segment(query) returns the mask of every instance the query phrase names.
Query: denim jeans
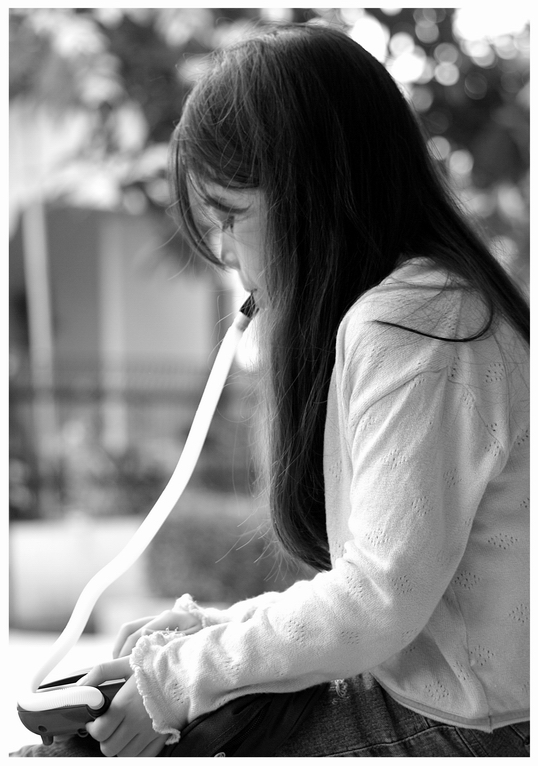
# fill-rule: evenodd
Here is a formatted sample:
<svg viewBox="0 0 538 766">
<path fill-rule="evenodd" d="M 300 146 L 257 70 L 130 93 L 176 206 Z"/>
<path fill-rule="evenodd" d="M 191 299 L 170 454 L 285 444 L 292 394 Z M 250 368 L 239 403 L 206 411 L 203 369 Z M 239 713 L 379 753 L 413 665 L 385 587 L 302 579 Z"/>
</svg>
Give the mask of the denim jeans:
<svg viewBox="0 0 538 766">
<path fill-rule="evenodd" d="M 327 684 L 325 693 L 319 697 L 311 713 L 298 731 L 275 753 L 274 757 L 529 757 L 529 724 L 525 723 L 502 727 L 491 733 L 449 725 L 426 718 L 396 703 L 368 673 L 354 678 Z M 101 757 L 99 745 L 89 737 L 73 739 L 48 746 L 33 745 L 11 754 L 12 757 Z"/>
</svg>

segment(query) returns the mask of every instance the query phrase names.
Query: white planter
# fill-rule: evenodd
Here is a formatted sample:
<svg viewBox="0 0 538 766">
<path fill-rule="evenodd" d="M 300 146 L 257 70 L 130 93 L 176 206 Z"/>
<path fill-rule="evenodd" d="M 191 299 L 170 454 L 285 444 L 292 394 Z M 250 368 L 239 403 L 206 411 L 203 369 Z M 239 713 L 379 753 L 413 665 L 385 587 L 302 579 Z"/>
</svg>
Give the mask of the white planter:
<svg viewBox="0 0 538 766">
<path fill-rule="evenodd" d="M 65 520 L 18 522 L 12 523 L 10 535 L 10 617 L 12 626 L 18 629 L 56 631 L 64 627 L 81 592 L 88 581 L 121 550 L 141 523 L 141 519 L 132 517 L 98 518 L 77 514 Z M 105 591 L 98 601 L 94 615 L 110 600 L 141 598 L 148 596 L 143 557 Z"/>
</svg>

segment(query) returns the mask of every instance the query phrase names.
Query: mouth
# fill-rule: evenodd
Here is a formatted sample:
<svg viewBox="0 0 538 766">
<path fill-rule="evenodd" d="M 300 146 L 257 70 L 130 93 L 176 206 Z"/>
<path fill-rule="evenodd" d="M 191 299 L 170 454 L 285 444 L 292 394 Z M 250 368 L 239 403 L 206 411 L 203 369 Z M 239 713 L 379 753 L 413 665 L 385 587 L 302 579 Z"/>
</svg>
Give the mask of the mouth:
<svg viewBox="0 0 538 766">
<path fill-rule="evenodd" d="M 252 287 L 248 285 L 243 284 L 242 286 L 245 291 L 253 298 L 258 309 L 262 309 L 264 306 L 264 292 L 257 287 Z"/>
</svg>

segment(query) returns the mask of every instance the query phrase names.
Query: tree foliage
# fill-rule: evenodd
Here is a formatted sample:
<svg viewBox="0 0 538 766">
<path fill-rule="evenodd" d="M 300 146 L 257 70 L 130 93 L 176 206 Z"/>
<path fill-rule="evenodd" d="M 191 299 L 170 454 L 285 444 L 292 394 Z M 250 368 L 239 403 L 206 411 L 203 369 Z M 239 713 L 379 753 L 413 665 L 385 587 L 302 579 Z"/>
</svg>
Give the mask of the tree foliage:
<svg viewBox="0 0 538 766">
<path fill-rule="evenodd" d="M 170 236 L 165 211 L 170 202 L 166 182 L 166 150 L 169 137 L 180 115 L 182 103 L 210 51 L 239 37 L 247 26 L 272 18 L 292 21 L 337 24 L 365 46 L 377 44 L 377 53 L 407 93 L 430 137 L 431 150 L 450 175 L 464 205 L 487 230 L 493 248 L 518 278 L 526 282 L 528 265 L 529 129 L 529 25 L 510 8 L 494 7 L 475 18 L 455 9 L 212 9 L 156 8 L 10 9 L 10 95 L 12 107 L 22 102 L 57 113 L 83 116 L 85 129 L 80 131 L 80 140 L 53 170 L 46 196 L 70 204 L 123 208 L 134 214 L 149 209 L 163 217 L 163 237 Z"/>
</svg>

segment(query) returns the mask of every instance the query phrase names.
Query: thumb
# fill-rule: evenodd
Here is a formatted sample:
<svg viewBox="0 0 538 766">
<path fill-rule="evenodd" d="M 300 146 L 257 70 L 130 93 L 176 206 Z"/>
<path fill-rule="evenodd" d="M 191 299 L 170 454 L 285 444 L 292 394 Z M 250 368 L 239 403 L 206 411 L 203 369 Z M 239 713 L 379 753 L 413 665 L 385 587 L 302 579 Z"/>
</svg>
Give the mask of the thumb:
<svg viewBox="0 0 538 766">
<path fill-rule="evenodd" d="M 104 682 L 109 680 L 126 679 L 130 677 L 133 672 L 130 666 L 128 657 L 123 657 L 94 666 L 87 674 L 77 681 L 77 685 L 87 685 L 95 687 Z"/>
</svg>

